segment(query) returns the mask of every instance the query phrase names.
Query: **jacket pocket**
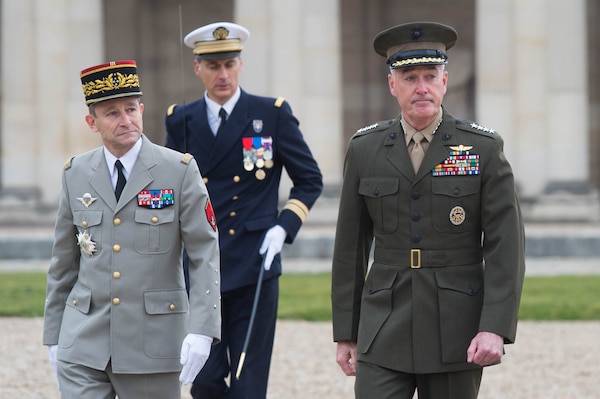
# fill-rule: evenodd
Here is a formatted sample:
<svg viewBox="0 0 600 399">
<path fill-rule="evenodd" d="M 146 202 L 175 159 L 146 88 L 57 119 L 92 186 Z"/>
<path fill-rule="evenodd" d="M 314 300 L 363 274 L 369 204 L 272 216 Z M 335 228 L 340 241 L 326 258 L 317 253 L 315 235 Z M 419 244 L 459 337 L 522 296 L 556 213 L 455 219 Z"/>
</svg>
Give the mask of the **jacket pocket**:
<svg viewBox="0 0 600 399">
<path fill-rule="evenodd" d="M 369 177 L 360 179 L 358 190 L 360 195 L 362 195 L 376 230 L 385 233 L 391 233 L 396 231 L 397 225 L 399 206 L 399 197 L 398 193 L 400 183 L 398 178 L 394 177 Z"/>
<path fill-rule="evenodd" d="M 90 290 L 79 285 L 75 285 L 67 297 L 65 309 L 63 315 L 59 338 L 59 346 L 65 348 L 71 347 L 83 326 L 87 322 L 91 304 L 92 295 Z"/>
<path fill-rule="evenodd" d="M 393 289 L 397 276 L 397 271 L 387 268 L 377 266 L 377 264 L 373 264 L 366 281 L 363 290 L 361 302 L 360 323 L 359 322 L 357 349 L 358 353 L 366 353 L 390 315 L 393 307 L 392 298 Z"/>
<path fill-rule="evenodd" d="M 82 233 L 86 231 L 90 234 L 92 242 L 94 241 L 96 250 L 94 255 L 98 255 L 101 251 L 102 247 L 102 230 L 101 225 L 103 212 L 100 210 L 75 210 L 73 213 L 73 223 L 77 229 L 78 233 Z"/>
<path fill-rule="evenodd" d="M 481 265 L 472 265 L 461 267 L 450 268 L 435 272 L 438 289 L 438 296 L 442 353 L 442 360 L 446 363 L 466 362 L 468 345 L 478 332 L 483 300 L 484 287 L 483 282 L 483 269 Z"/>
<path fill-rule="evenodd" d="M 143 336 L 145 353 L 150 357 L 157 358 L 178 358 L 181 350 L 181 346 L 186 330 L 189 306 L 187 294 L 185 289 L 175 289 L 171 290 L 156 290 L 144 292 L 144 306 L 146 314 L 144 318 L 144 329 Z"/>
<path fill-rule="evenodd" d="M 173 208 L 152 209 L 138 208 L 135 212 L 135 247 L 136 251 L 142 254 L 156 254 L 168 252 L 171 248 L 172 242 L 172 234 L 175 234 L 172 227 L 175 217 L 175 212 Z"/>
<path fill-rule="evenodd" d="M 432 211 L 431 209 L 433 227 L 436 231 L 446 233 L 456 233 L 473 231 L 480 228 L 480 198 L 481 182 L 480 175 L 469 175 L 465 176 L 451 176 L 435 177 L 431 179 L 432 185 Z"/>
</svg>

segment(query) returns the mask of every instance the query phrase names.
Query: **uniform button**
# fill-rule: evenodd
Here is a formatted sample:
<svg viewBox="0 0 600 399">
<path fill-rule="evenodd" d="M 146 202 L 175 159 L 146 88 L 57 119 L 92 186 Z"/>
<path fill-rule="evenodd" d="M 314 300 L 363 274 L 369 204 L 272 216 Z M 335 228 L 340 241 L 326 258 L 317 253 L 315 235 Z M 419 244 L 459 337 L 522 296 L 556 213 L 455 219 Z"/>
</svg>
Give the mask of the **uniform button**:
<svg viewBox="0 0 600 399">
<path fill-rule="evenodd" d="M 114 298 L 112 301 L 113 304 L 115 305 L 119 305 L 120 303 L 120 299 L 118 298 Z"/>
<path fill-rule="evenodd" d="M 158 217 L 154 216 L 154 218 L 153 216 L 151 220 L 153 223 L 157 223 L 158 221 Z"/>
<path fill-rule="evenodd" d="M 412 235 L 412 241 L 416 243 L 420 242 L 422 238 L 420 235 L 421 234 L 416 233 Z"/>
<path fill-rule="evenodd" d="M 473 295 L 474 294 L 474 290 L 473 288 L 469 288 L 468 291 L 469 295 Z"/>
<path fill-rule="evenodd" d="M 82 224 L 83 227 L 87 227 L 88 225 L 87 221 L 83 221 Z"/>
<path fill-rule="evenodd" d="M 233 202 L 234 201 L 236 201 L 240 198 L 236 195 L 232 197 Z"/>
<path fill-rule="evenodd" d="M 229 213 L 229 214 L 230 217 L 234 217 L 238 214 L 234 211 L 233 211 Z"/>
<path fill-rule="evenodd" d="M 414 200 L 418 200 L 421 196 L 421 194 L 417 191 L 412 191 L 411 196 L 412 199 Z"/>
<path fill-rule="evenodd" d="M 169 306 L 169 308 L 171 311 L 175 310 L 175 305 L 171 303 Z"/>
<path fill-rule="evenodd" d="M 376 189 L 373 191 L 373 195 L 376 197 L 378 197 L 380 192 L 378 192 L 380 191 Z"/>
<path fill-rule="evenodd" d="M 230 229 L 228 232 L 230 233 L 228 234 L 232 236 L 235 235 L 235 230 L 233 229 Z"/>
<path fill-rule="evenodd" d="M 453 192 L 453 195 L 458 196 L 460 194 L 461 190 L 458 188 L 454 188 L 452 192 Z"/>
<path fill-rule="evenodd" d="M 233 181 L 236 183 L 240 182 L 240 180 L 241 180 L 239 176 L 237 176 L 237 175 L 233 177 Z"/>
<path fill-rule="evenodd" d="M 116 244 L 113 247 L 113 251 L 116 252 L 120 252 L 121 248 L 120 245 Z"/>
<path fill-rule="evenodd" d="M 75 307 L 77 305 L 77 301 L 75 298 L 72 302 L 72 303 Z"/>
<path fill-rule="evenodd" d="M 116 226 L 119 226 L 121 224 L 121 220 L 120 218 L 116 218 L 113 220 L 113 224 Z"/>
<path fill-rule="evenodd" d="M 420 214 L 416 212 L 413 212 L 411 215 L 412 222 L 413 221 L 419 221 L 420 219 Z"/>
<path fill-rule="evenodd" d="M 205 185 L 206 184 L 208 183 L 208 178 L 207 177 L 203 177 L 203 181 Z"/>
<path fill-rule="evenodd" d="M 113 274 L 113 278 L 115 279 L 119 279 L 121 276 L 120 272 L 116 271 L 118 272 L 114 272 Z"/>
</svg>

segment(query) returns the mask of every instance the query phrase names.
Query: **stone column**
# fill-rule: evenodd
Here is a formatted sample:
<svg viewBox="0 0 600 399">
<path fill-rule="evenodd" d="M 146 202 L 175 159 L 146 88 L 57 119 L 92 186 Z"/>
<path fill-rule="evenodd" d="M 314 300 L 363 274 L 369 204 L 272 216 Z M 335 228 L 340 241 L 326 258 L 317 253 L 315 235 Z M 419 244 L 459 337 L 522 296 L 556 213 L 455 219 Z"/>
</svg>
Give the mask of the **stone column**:
<svg viewBox="0 0 600 399">
<path fill-rule="evenodd" d="M 17 1 L 2 1 L 2 82 L 3 86 L 1 138 L 2 142 L 1 184 L 3 189 L 17 188 L 41 190 L 40 202 L 55 206 L 61 187 L 60 177 L 62 166 L 68 157 L 97 146 L 100 140 L 92 134 L 84 120 L 87 111 L 79 79 L 80 69 L 102 62 L 103 53 L 102 26 L 102 0 L 57 0 L 50 2 L 43 0 L 21 0 Z"/>
<path fill-rule="evenodd" d="M 275 97 L 282 96 L 286 98 L 300 122 L 300 127 L 323 172 L 325 184 L 337 186 L 341 180 L 342 158 L 345 149 L 342 143 L 340 52 L 338 10 L 338 0 L 258 0 L 250 2 L 240 0 L 235 3 L 234 20 L 248 28 L 251 34 L 242 54 L 244 66 L 240 85 L 250 93 Z M 284 186 L 283 191 L 288 195 L 288 188 Z"/>
<path fill-rule="evenodd" d="M 587 102 L 585 0 L 565 2 L 558 0 L 477 0 L 477 111 L 479 122 L 498 130 L 504 138 L 506 154 L 513 166 L 522 197 L 540 199 L 558 182 L 589 182 L 587 145 L 588 141 L 588 106 Z"/>
</svg>

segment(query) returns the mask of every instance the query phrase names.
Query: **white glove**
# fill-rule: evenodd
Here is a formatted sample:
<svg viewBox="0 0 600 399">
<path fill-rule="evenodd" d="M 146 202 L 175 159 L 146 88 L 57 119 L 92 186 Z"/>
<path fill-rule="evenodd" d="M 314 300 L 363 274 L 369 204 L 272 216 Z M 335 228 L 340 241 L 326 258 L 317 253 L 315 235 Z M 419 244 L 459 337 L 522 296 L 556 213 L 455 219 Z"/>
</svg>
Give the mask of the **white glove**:
<svg viewBox="0 0 600 399">
<path fill-rule="evenodd" d="M 264 255 L 266 251 L 264 266 L 266 271 L 270 270 L 272 262 L 274 258 L 277 254 L 281 252 L 287 233 L 280 225 L 275 225 L 267 231 L 265 237 L 261 246 L 259 250 L 259 255 Z"/>
<path fill-rule="evenodd" d="M 49 345 L 48 348 L 49 361 L 51 366 L 53 370 L 53 372 L 57 385 L 58 388 L 59 386 L 57 370 L 57 353 L 58 345 Z"/>
<path fill-rule="evenodd" d="M 180 359 L 180 362 L 183 366 L 179 379 L 184 384 L 188 384 L 194 381 L 195 378 L 206 362 L 209 356 L 213 339 L 207 336 L 198 334 L 187 334 L 182 344 Z"/>
</svg>

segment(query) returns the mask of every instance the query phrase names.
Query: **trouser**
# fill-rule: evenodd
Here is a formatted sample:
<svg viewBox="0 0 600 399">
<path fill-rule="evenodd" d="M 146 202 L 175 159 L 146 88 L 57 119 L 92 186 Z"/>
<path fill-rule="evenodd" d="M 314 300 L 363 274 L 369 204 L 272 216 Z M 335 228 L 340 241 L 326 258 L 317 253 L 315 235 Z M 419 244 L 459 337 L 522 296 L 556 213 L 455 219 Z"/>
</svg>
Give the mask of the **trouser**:
<svg viewBox="0 0 600 399">
<path fill-rule="evenodd" d="M 477 399 L 482 375 L 482 368 L 462 371 L 426 374 L 413 374 L 396 371 L 365 362 L 357 362 L 355 386 L 355 399 L 412 399 L 416 389 L 419 399 Z"/>
<path fill-rule="evenodd" d="M 272 278 L 263 282 L 248 348 L 242 371 L 238 381 L 235 377 L 240 357 L 247 332 L 256 286 L 254 285 L 222 293 L 221 298 L 222 320 L 221 342 L 213 346 L 208 361 L 196 378 L 192 386 L 191 393 L 194 399 L 265 399 L 275 331 L 279 290 L 279 278 Z"/>
<path fill-rule="evenodd" d="M 58 361 L 57 366 L 58 381 L 62 399 L 113 399 L 118 395 L 119 399 L 147 399 L 151 398 L 172 399 L 181 399 L 181 386 L 179 380 L 179 373 L 125 374 L 113 374 L 110 361 L 106 370 L 97 370 L 82 365 Z"/>
</svg>

